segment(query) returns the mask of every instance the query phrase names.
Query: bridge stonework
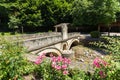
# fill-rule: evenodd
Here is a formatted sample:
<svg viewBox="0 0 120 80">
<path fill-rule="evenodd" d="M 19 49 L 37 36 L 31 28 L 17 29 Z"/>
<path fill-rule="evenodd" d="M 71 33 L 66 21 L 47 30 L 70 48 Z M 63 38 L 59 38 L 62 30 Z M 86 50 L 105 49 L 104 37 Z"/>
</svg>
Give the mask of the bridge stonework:
<svg viewBox="0 0 120 80">
<path fill-rule="evenodd" d="M 52 53 L 57 56 L 60 55 L 58 56 L 62 56 L 63 53 L 64 55 L 64 51 L 68 51 L 71 50 L 72 47 L 78 45 L 79 43 L 80 33 L 68 33 L 67 30 L 67 26 L 64 22 L 63 24 L 61 24 L 62 31 L 61 34 L 54 35 L 48 36 L 40 37 L 29 39 L 23 41 L 22 45 L 26 47 L 29 53 L 30 52 L 34 54 L 41 55 L 44 53 L 46 53 L 47 56 L 49 54 Z"/>
<path fill-rule="evenodd" d="M 61 35 L 55 36 L 51 36 L 38 38 L 30 39 L 23 41 L 23 46 L 25 46 L 29 52 L 39 55 L 42 55 L 44 53 L 55 53 L 60 56 L 62 55 L 64 50 L 70 50 L 71 48 L 72 47 L 78 45 L 79 41 L 80 35 L 79 33 L 71 33 L 67 34 L 69 35 L 68 39 L 62 39 L 62 36 Z"/>
</svg>

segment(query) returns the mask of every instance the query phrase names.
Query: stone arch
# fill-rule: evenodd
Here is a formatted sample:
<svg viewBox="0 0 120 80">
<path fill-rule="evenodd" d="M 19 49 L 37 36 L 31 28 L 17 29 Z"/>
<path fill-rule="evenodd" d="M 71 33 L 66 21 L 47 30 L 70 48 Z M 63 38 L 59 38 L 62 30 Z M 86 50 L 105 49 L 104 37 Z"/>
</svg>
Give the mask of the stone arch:
<svg viewBox="0 0 120 80">
<path fill-rule="evenodd" d="M 62 48 L 62 50 L 67 50 L 68 48 L 68 44 L 67 43 L 63 43 Z"/>
<path fill-rule="evenodd" d="M 43 49 L 42 50 L 38 52 L 38 55 L 46 54 L 44 55 L 49 56 L 51 53 L 55 56 L 61 56 L 62 54 L 62 53 L 59 49 L 51 47 Z"/>
<path fill-rule="evenodd" d="M 69 49 L 70 50 L 73 46 L 77 46 L 79 44 L 79 40 L 77 39 L 72 40 L 69 44 L 68 50 Z"/>
</svg>

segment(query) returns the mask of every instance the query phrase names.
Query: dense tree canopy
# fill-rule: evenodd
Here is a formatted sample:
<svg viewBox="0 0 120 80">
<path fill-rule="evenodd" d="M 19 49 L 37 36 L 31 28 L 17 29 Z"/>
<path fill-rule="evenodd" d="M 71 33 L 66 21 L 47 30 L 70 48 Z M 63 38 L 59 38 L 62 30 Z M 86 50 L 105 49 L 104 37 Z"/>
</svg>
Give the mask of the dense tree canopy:
<svg viewBox="0 0 120 80">
<path fill-rule="evenodd" d="M 15 28 L 19 29 L 23 28 L 30 29 L 42 27 L 46 27 L 44 26 L 50 27 L 56 24 L 58 24 L 64 22 L 68 22 L 78 26 L 81 25 L 95 25 L 104 24 L 108 25 L 113 22 L 117 20 L 115 19 L 120 19 L 119 17 L 120 15 L 120 4 L 119 0 L 0 0 L 0 26 L 1 24 L 3 28 L 4 27 L 8 25 L 8 28 L 17 29 Z"/>
<path fill-rule="evenodd" d="M 72 5 L 69 0 L 44 0 L 41 4 L 41 8 L 40 6 L 41 9 L 42 17 L 44 21 L 44 25 L 48 24 L 46 25 L 48 26 L 53 25 L 63 22 L 70 22 L 71 21 L 71 17 L 70 13 Z"/>
<path fill-rule="evenodd" d="M 107 24 L 107 25 L 115 21 L 116 19 L 116 12 L 117 14 L 120 10 L 120 2 L 119 4 L 118 0 L 75 0 L 73 5 L 73 9 L 72 14 L 74 19 L 73 23 L 76 25 L 85 25 L 83 24 L 88 25 L 97 25 L 102 23 L 103 24 Z"/>
<path fill-rule="evenodd" d="M 9 14 L 7 15 L 9 16 L 8 25 L 10 28 L 16 28 L 17 25 L 19 29 L 22 25 L 25 28 L 32 28 L 36 27 L 47 26 L 49 27 L 62 22 L 72 22 L 71 16 L 72 17 L 70 14 L 71 9 L 73 0 L 2 0 L 0 5 L 4 7 L 8 10 Z"/>
</svg>

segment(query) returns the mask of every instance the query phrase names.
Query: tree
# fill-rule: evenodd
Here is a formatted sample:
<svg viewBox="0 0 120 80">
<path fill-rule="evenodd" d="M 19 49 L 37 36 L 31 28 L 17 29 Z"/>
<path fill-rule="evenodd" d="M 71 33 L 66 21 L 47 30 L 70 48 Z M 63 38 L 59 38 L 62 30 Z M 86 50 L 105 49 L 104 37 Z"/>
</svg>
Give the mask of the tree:
<svg viewBox="0 0 120 80">
<path fill-rule="evenodd" d="M 70 13 L 72 9 L 71 6 L 72 8 L 72 0 L 71 1 L 67 0 L 44 0 L 41 4 L 40 8 L 42 13 L 42 18 L 44 21 L 43 25 L 44 24 L 46 26 L 51 26 L 59 23 L 66 22 L 72 22 L 71 15 Z"/>
<path fill-rule="evenodd" d="M 8 28 L 15 30 L 14 31 L 18 28 L 18 24 L 20 24 L 20 20 L 16 18 L 16 2 L 15 4 L 16 0 L 3 0 L 3 2 L 2 0 L 0 4 L 3 8 L 4 6 L 4 10 L 1 10 L 4 12 L 0 12 L 4 14 L 0 15 L 4 17 L 6 16 L 9 18 L 6 18 L 6 22 L 7 20 L 6 25 L 8 25 Z M 7 13 L 7 14 L 6 15 L 6 13 Z"/>
<path fill-rule="evenodd" d="M 72 14 L 74 19 L 73 22 L 75 25 L 85 25 L 83 24 L 88 25 L 95 25 L 104 24 L 108 26 L 109 27 L 110 27 L 109 25 L 113 22 L 117 21 L 116 20 L 116 13 L 119 12 L 120 8 L 120 2 L 119 4 L 118 0 L 75 0 L 74 2 Z"/>
<path fill-rule="evenodd" d="M 23 27 L 28 29 L 38 27 L 42 25 L 41 12 L 42 11 L 38 8 L 41 2 L 40 1 L 42 0 L 4 0 L 0 5 L 4 6 L 8 11 L 9 23 L 8 21 L 9 27 L 10 28 L 14 29 L 13 28 L 17 29 L 16 28 L 16 27 L 20 29 L 21 28 L 22 30 L 22 26 Z"/>
<path fill-rule="evenodd" d="M 10 21 L 8 22 L 9 28 L 14 30 L 14 32 L 18 29 L 20 24 L 21 24 L 20 21 L 20 19 L 19 19 L 14 16 L 10 16 Z"/>
<path fill-rule="evenodd" d="M 108 36 L 109 36 L 110 28 L 111 28 L 110 24 L 113 22 L 115 22 L 117 18 L 116 17 L 116 12 L 117 14 L 120 10 L 120 2 L 119 4 L 118 0 L 101 0 L 103 1 L 95 0 L 97 1 L 93 1 L 93 6 L 94 4 L 93 8 L 96 13 L 97 17 L 96 15 L 97 18 L 96 23 L 99 27 L 99 24 L 103 24 L 107 26 L 109 28 L 108 32 Z"/>
<path fill-rule="evenodd" d="M 76 26 L 89 24 L 90 25 L 92 21 L 91 19 L 92 19 L 90 14 L 92 5 L 92 2 L 88 0 L 75 0 L 73 4 L 72 14 L 73 18 L 73 24 L 76 25 Z"/>
<path fill-rule="evenodd" d="M 5 30 L 7 27 L 8 17 L 8 13 L 7 9 L 3 6 L 0 5 L 0 26 L 1 30 L 0 31 L 5 31 Z"/>
<path fill-rule="evenodd" d="M 7 14 L 9 18 L 8 20 L 9 22 L 9 27 L 11 28 L 10 26 L 13 25 L 17 25 L 19 29 L 23 27 L 28 30 L 31 29 L 35 29 L 33 28 L 47 26 L 47 28 L 51 28 L 51 26 L 52 26 L 59 23 L 68 22 L 72 22 L 72 17 L 70 13 L 72 9 L 71 6 L 72 8 L 72 2 L 75 0 L 2 0 L 0 5 L 4 6 L 7 10 L 8 12 L 8 14 Z M 19 20 L 19 23 L 15 22 L 18 20 Z M 12 21 L 15 19 L 16 21 Z M 14 28 L 16 27 L 11 27 L 13 28 Z"/>
<path fill-rule="evenodd" d="M 21 22 L 20 26 L 22 29 L 22 25 L 23 27 L 28 29 L 42 26 L 42 23 L 43 21 L 41 17 L 41 9 L 40 11 L 39 6 L 41 2 L 40 1 L 42 0 L 27 0 L 25 1 L 19 1 L 17 2 L 18 6 L 17 5 L 18 12 L 17 10 L 18 14 L 17 17 L 19 18 Z"/>
</svg>

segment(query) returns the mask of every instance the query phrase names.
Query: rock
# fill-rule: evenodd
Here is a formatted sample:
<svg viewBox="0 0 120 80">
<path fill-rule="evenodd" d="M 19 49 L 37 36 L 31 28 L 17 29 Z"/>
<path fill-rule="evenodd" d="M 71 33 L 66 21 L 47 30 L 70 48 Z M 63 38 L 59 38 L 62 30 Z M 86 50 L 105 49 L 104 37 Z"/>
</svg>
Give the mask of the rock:
<svg viewBox="0 0 120 80">
<path fill-rule="evenodd" d="M 63 57 L 70 58 L 72 60 L 76 59 L 75 58 L 75 54 L 74 51 L 70 50 L 64 50 L 62 55 Z"/>
<path fill-rule="evenodd" d="M 84 59 L 81 58 L 79 61 L 84 62 Z"/>
</svg>

